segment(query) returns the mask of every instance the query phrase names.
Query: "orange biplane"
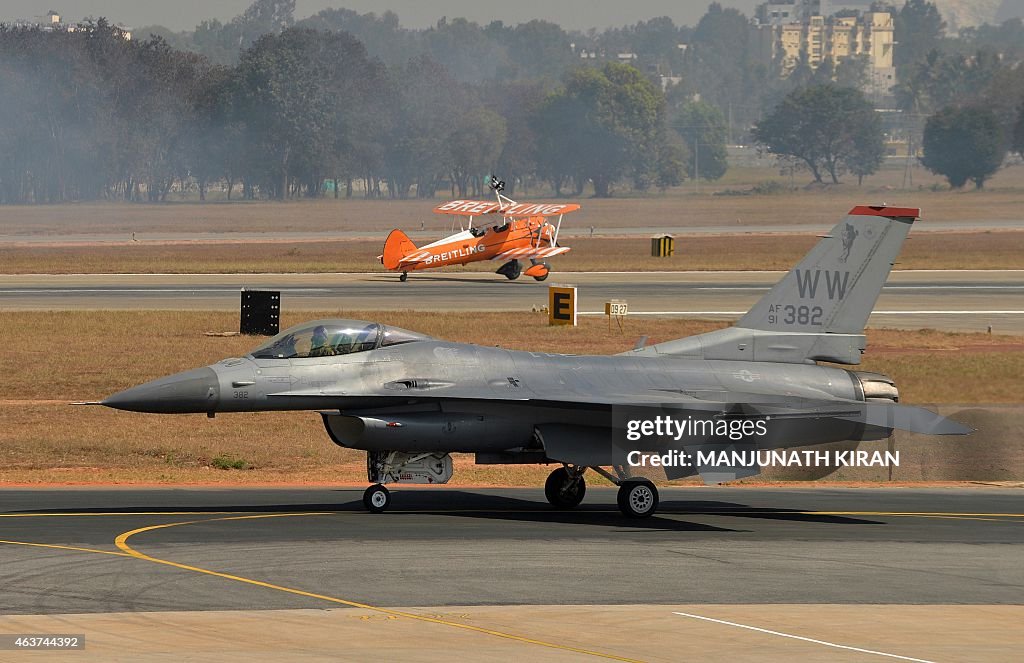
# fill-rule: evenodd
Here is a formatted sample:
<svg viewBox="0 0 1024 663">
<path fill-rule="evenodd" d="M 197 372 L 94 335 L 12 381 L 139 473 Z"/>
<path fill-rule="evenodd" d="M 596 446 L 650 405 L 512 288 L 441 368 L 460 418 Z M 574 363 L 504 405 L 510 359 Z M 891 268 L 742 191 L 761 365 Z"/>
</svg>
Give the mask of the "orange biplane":
<svg viewBox="0 0 1024 663">
<path fill-rule="evenodd" d="M 494 202 L 485 201 L 457 200 L 445 203 L 435 208 L 434 213 L 468 217 L 467 225 L 458 232 L 428 245 L 417 247 L 403 231 L 395 229 L 388 236 L 380 260 L 386 269 L 401 272 L 400 281 L 406 281 L 410 271 L 465 264 L 482 260 L 506 260 L 495 272 L 511 280 L 517 279 L 523 273 L 540 281 L 545 280 L 551 270 L 545 259 L 568 252 L 570 248 L 557 245 L 557 239 L 563 215 L 581 209 L 579 204 L 545 203 L 518 203 L 501 194 L 505 184 L 492 176 L 490 186 L 498 199 Z M 495 214 L 501 220 L 491 225 L 473 226 L 473 218 Z M 520 260 L 530 259 L 531 265 L 523 270 Z M 557 216 L 559 220 L 553 226 L 547 219 Z"/>
</svg>

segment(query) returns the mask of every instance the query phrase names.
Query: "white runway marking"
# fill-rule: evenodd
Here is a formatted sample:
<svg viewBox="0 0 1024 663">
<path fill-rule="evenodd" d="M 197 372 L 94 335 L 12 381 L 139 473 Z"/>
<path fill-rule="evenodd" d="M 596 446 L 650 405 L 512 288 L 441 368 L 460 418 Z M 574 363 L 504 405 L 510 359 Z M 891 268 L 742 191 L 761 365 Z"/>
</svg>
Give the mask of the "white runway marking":
<svg viewBox="0 0 1024 663">
<path fill-rule="evenodd" d="M 373 272 L 292 272 L 234 273 L 227 272 L 215 273 L 82 273 L 39 273 L 7 274 L 3 276 L 34 277 L 186 277 L 190 278 L 203 277 L 243 277 L 314 276 L 380 276 L 395 275 L 396 272 L 377 271 Z M 558 270 L 554 273 L 569 275 L 680 275 L 689 276 L 712 275 L 776 274 L 783 275 L 788 270 L 675 270 L 653 271 L 564 271 Z M 910 270 L 893 270 L 892 274 L 927 274 L 932 273 L 965 275 L 973 273 L 1004 273 L 1009 274 L 1024 273 L 1023 269 L 969 269 L 965 270 L 945 269 L 914 269 Z M 469 276 L 475 274 L 486 276 L 491 272 L 442 272 L 437 275 Z"/>
<path fill-rule="evenodd" d="M 893 654 L 872 650 L 838 644 L 761 628 L 693 614 L 680 612 L 673 612 L 673 614 L 717 623 L 755 631 L 787 638 L 799 640 L 836 648 L 892 658 L 920 663 L 935 663 L 932 661 Z"/>
<path fill-rule="evenodd" d="M 873 311 L 870 315 L 973 315 L 977 314 L 1000 315 L 1024 315 L 1024 310 L 897 310 L 895 311 Z M 744 315 L 748 311 L 629 311 L 628 316 L 672 316 L 695 315 Z M 598 315 L 605 315 L 604 311 L 584 311 L 577 314 L 587 316 Z"/>
<path fill-rule="evenodd" d="M 90 288 L 56 289 L 46 288 L 11 290 L 0 290 L 0 294 L 65 294 L 102 293 L 106 294 L 121 293 L 162 294 L 184 293 L 195 294 L 195 293 L 208 294 L 230 293 L 235 294 L 240 292 L 240 288 L 164 288 L 155 286 L 151 288 L 138 288 L 134 289 L 113 287 L 107 288 Z M 329 288 L 285 288 L 279 290 L 290 293 L 315 293 L 332 292 Z"/>
</svg>

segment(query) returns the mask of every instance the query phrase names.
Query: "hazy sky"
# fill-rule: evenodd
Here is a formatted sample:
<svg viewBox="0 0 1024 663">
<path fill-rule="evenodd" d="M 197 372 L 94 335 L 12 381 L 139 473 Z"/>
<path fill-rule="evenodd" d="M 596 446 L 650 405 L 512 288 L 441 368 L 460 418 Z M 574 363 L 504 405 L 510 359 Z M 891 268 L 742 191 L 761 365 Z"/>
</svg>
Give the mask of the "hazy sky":
<svg viewBox="0 0 1024 663">
<path fill-rule="evenodd" d="M 677 24 L 694 25 L 705 11 L 710 0 L 368 0 L 297 0 L 296 17 L 303 18 L 328 7 L 345 7 L 363 13 L 372 11 L 380 13 L 390 8 L 398 14 L 404 27 L 419 28 L 434 24 L 440 16 L 463 17 L 482 23 L 498 20 L 513 24 L 537 18 L 553 21 L 568 29 L 602 28 L 629 24 L 659 16 L 669 15 Z M 35 18 L 53 9 L 72 22 L 87 16 L 105 16 L 113 22 L 126 24 L 133 27 L 160 24 L 173 30 L 190 29 L 207 18 L 229 19 L 245 10 L 253 0 L 0 0 L 0 21 Z M 749 14 L 758 0 L 721 0 L 721 5 L 737 7 Z"/>
</svg>

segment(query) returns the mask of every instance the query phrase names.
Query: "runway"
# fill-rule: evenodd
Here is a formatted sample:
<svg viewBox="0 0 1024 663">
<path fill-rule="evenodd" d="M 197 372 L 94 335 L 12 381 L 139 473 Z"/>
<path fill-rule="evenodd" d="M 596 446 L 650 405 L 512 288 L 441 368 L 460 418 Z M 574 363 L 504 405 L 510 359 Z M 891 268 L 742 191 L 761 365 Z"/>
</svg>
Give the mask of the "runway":
<svg viewBox="0 0 1024 663">
<path fill-rule="evenodd" d="M 369 230 L 295 231 L 276 230 L 269 232 L 240 231 L 178 232 L 140 230 L 135 232 L 71 232 L 66 228 L 56 232 L 12 233 L 0 232 L 0 245 L 19 246 L 52 246 L 139 243 L 275 242 L 284 241 L 288 242 L 360 240 L 381 241 L 381 229 Z M 678 236 L 697 235 L 772 234 L 803 234 L 828 232 L 834 225 L 834 220 L 818 223 L 769 224 L 753 222 L 745 222 L 733 224 L 699 225 L 597 226 L 591 232 L 589 223 L 567 224 L 559 234 L 567 239 L 590 237 L 647 237 L 653 235 L 672 234 Z M 1024 229 L 1024 219 L 960 219 L 953 221 L 929 221 L 915 224 L 914 232 L 952 232 Z M 417 243 L 437 240 L 439 233 L 451 232 L 451 226 L 440 227 L 435 222 L 429 230 L 406 229 L 407 235 Z"/>
<path fill-rule="evenodd" d="M 545 284 L 522 278 L 512 283 L 488 273 L 413 273 L 407 283 L 398 283 L 396 275 L 376 273 L 216 275 L 0 275 L 0 310 L 110 309 L 166 309 L 237 310 L 240 288 L 280 289 L 284 310 L 322 310 L 527 311 L 547 305 L 547 284 L 570 283 L 579 287 L 579 311 L 584 314 L 601 314 L 608 299 L 626 299 L 631 315 L 675 315 L 713 319 L 736 319 L 780 279 L 783 272 L 557 272 Z M 1024 270 L 911 270 L 892 272 L 869 323 L 876 326 L 982 331 L 991 326 L 997 333 L 1024 334 Z"/>
<path fill-rule="evenodd" d="M 188 647 L 250 622 L 279 633 L 279 623 L 315 632 L 309 652 L 335 643 L 335 651 L 356 652 L 384 646 L 404 629 L 434 645 L 417 649 L 412 641 L 395 642 L 395 657 L 429 661 L 429 653 L 470 647 L 479 660 L 531 655 L 563 661 L 596 655 L 642 660 L 678 660 L 686 650 L 711 661 L 807 657 L 811 660 L 865 660 L 863 655 L 747 631 L 706 619 L 788 629 L 813 639 L 929 659 L 925 654 L 981 660 L 1012 660 L 1022 646 L 1020 597 L 1024 584 L 1024 523 L 1019 488 L 866 489 L 664 488 L 659 515 L 644 521 L 626 521 L 616 512 L 613 489 L 592 488 L 579 511 L 553 511 L 537 489 L 396 489 L 393 510 L 376 516 L 362 511 L 360 489 L 92 489 L 0 490 L 0 633 L 19 628 L 97 629 L 94 642 L 115 641 L 138 627 L 150 635 L 129 640 L 146 654 L 151 641 Z M 1005 625 L 978 650 L 964 634 Z M 289 656 L 249 628 L 260 651 Z M 206 620 L 194 618 L 195 611 L 217 611 Z M 943 641 L 944 623 L 959 636 Z M 350 639 L 340 644 L 329 634 L 341 632 Z M 254 655 L 252 642 L 238 657 Z M 320 611 L 340 608 L 335 618 Z"/>
</svg>

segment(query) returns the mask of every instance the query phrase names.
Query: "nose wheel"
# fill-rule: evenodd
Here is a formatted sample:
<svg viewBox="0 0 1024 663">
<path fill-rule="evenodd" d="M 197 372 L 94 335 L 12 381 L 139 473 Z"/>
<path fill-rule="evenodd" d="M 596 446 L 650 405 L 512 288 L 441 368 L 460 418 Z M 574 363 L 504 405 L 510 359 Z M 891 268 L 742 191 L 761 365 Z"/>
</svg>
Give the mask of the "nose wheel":
<svg viewBox="0 0 1024 663">
<path fill-rule="evenodd" d="M 363 496 L 363 503 L 366 509 L 372 513 L 380 513 L 386 510 L 390 506 L 391 502 L 390 492 L 382 485 L 376 484 L 366 489 Z"/>
<path fill-rule="evenodd" d="M 650 481 L 642 480 L 640 481 L 626 481 L 620 485 L 617 498 L 619 510 L 628 518 L 645 518 L 654 514 L 658 508 L 659 498 L 657 488 Z"/>
</svg>

